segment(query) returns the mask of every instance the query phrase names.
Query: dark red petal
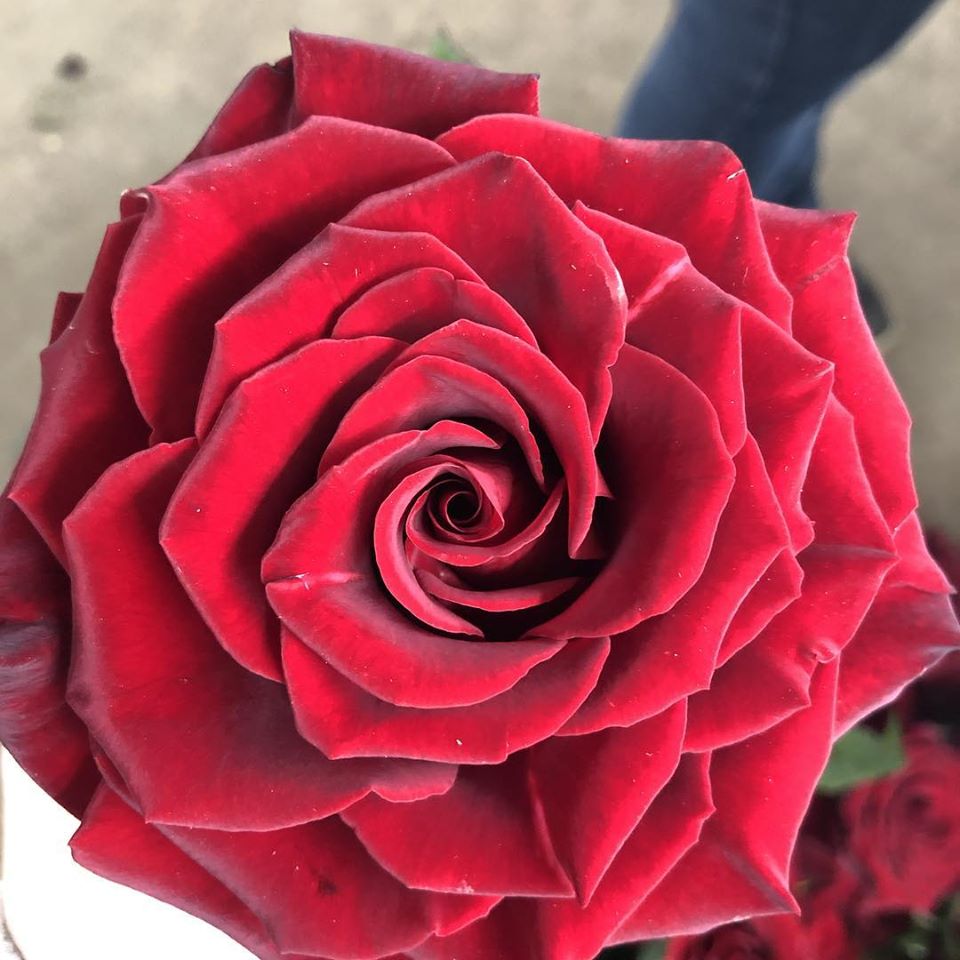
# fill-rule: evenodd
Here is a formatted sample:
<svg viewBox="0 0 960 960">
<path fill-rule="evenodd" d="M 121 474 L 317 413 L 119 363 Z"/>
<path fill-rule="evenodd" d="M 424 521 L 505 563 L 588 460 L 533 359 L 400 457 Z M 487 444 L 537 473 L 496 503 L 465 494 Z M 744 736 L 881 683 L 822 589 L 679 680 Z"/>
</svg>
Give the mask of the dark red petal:
<svg viewBox="0 0 960 960">
<path fill-rule="evenodd" d="M 450 165 L 445 151 L 420 138 L 337 119 L 311 119 L 291 133 L 181 167 L 166 182 L 145 189 L 148 200 L 143 224 L 127 258 L 114 302 L 114 333 L 139 406 L 153 430 L 154 440 L 174 440 L 192 434 L 197 403 L 213 340 L 214 324 L 232 305 L 323 228 L 369 194 L 414 180 Z"/>
<path fill-rule="evenodd" d="M 589 903 L 609 866 L 677 767 L 686 726 L 686 704 L 683 700 L 661 714 L 630 727 L 610 729 L 586 736 L 554 738 L 531 749 L 532 784 L 544 812 L 544 820 L 558 858 L 572 882 L 582 905 Z"/>
<path fill-rule="evenodd" d="M 423 267 L 397 275 L 370 289 L 344 310 L 331 331 L 331 336 L 341 338 L 387 334 L 410 343 L 459 319 L 467 319 L 502 331 L 536 348 L 536 340 L 523 318 L 503 299 L 488 287 L 480 283 L 459 280 L 447 271 L 433 267 Z"/>
<path fill-rule="evenodd" d="M 798 910 L 789 888 L 789 863 L 799 826 L 831 749 L 836 691 L 837 662 L 820 665 L 811 688 L 812 704 L 767 732 L 715 753 L 711 768 L 712 791 L 717 810 L 705 827 L 700 840 L 618 931 L 617 942 L 696 933 L 739 918 Z"/>
<path fill-rule="evenodd" d="M 340 464 L 365 446 L 383 437 L 405 431 L 426 429 L 441 421 L 460 418 L 485 420 L 506 431 L 517 442 L 538 485 L 545 485 L 541 454 L 526 412 L 514 396 L 496 377 L 465 363 L 441 356 L 420 355 L 409 358 L 406 350 L 401 356 L 402 365 L 393 367 L 351 407 L 321 459 L 319 471 L 321 475 Z"/>
<path fill-rule="evenodd" d="M 450 788 L 455 768 L 404 761 L 329 761 L 298 735 L 284 689 L 241 668 L 220 648 L 189 602 L 159 546 L 157 531 L 163 510 L 193 451 L 189 440 L 173 445 L 158 445 L 121 463 L 106 473 L 65 524 L 77 618 L 68 700 L 125 780 L 149 820 L 230 829 L 271 829 L 320 817 L 336 811 L 373 790 L 393 797 L 410 799 Z"/>
<path fill-rule="evenodd" d="M 284 514 L 296 498 L 311 486 L 323 450 L 355 396 L 363 392 L 403 346 L 384 337 L 349 341 L 318 341 L 240 383 L 175 491 L 161 526 L 160 540 L 180 580 L 206 622 L 226 650 L 248 669 L 272 679 L 281 679 L 278 620 L 267 603 L 260 577 L 260 561 L 275 537 Z"/>
<path fill-rule="evenodd" d="M 430 138 L 479 114 L 501 113 L 537 114 L 538 110 L 538 79 L 536 75 L 500 73 L 464 63 L 442 61 L 390 47 L 293 30 L 291 34 L 295 87 L 293 113 L 294 121 L 314 115 L 342 117 L 372 125 L 402 130 Z"/>
<path fill-rule="evenodd" d="M 59 337 L 72 321 L 83 298 L 83 293 L 59 292 L 55 304 L 52 318 L 49 342 L 51 343 Z"/>
<path fill-rule="evenodd" d="M 665 362 L 630 345 L 625 345 L 613 373 L 614 393 L 598 454 L 614 496 L 615 534 L 619 538 L 594 582 L 571 606 L 537 631 L 541 636 L 570 637 L 620 633 L 653 616 L 666 612 L 695 584 L 706 563 L 718 523 L 734 482 L 734 467 L 721 436 L 716 413 L 707 399 L 691 382 Z"/>
<path fill-rule="evenodd" d="M 102 786 L 84 813 L 82 823 L 70 842 L 73 856 L 81 865 L 99 875 L 157 898 L 204 920 L 222 930 L 262 960 L 281 960 L 281 956 L 257 916 L 222 884 L 191 859 L 133 810 L 109 788 Z"/>
<path fill-rule="evenodd" d="M 772 269 L 749 186 L 741 162 L 724 144 L 704 141 L 644 141 L 607 138 L 540 118 L 503 115 L 477 118 L 437 139 L 457 160 L 465 160 L 493 150 L 526 158 L 567 204 L 579 200 L 596 209 L 683 244 L 696 268 L 721 288 L 761 310 L 787 329 L 792 301 Z"/>
<path fill-rule="evenodd" d="M 284 666 L 299 731 L 330 757 L 395 756 L 455 763 L 502 763 L 510 754 L 550 737 L 593 688 L 610 646 L 606 640 L 573 641 L 551 659 L 534 667 L 508 691 L 472 706 L 424 710 L 393 706 L 366 693 L 289 633 L 284 634 Z"/>
<path fill-rule="evenodd" d="M 389 230 L 421 230 L 431 233 L 464 258 L 495 291 L 506 299 L 524 318 L 544 352 L 579 391 L 586 403 L 594 439 L 599 435 L 610 397 L 609 367 L 615 362 L 624 336 L 625 300 L 621 280 L 601 240 L 564 206 L 529 164 L 515 158 L 491 154 L 409 187 L 369 198 L 343 221 L 349 225 Z"/>
<path fill-rule="evenodd" d="M 263 832 L 231 832 L 163 826 L 163 833 L 257 914 L 285 957 L 291 952 L 342 960 L 374 960 L 415 945 L 440 928 L 457 928 L 459 915 L 470 917 L 489 909 L 494 904 L 471 897 L 437 896 L 407 889 L 376 864 L 338 816 L 286 829 Z"/>
<path fill-rule="evenodd" d="M 474 427 L 443 420 L 427 430 L 395 434 L 365 446 L 341 465 L 328 471 L 288 513 L 275 544 L 264 560 L 263 574 L 271 604 L 291 631 L 335 668 L 374 696 L 400 706 L 423 707 L 463 706 L 482 701 L 510 689 L 529 670 L 558 651 L 564 643 L 542 639 L 495 644 L 460 640 L 419 628 L 387 599 L 371 559 L 373 517 L 391 483 L 391 476 L 406 465 L 450 447 L 496 447 L 496 443 Z"/>
<path fill-rule="evenodd" d="M 187 161 L 224 153 L 279 135 L 289 129 L 290 109 L 293 87 L 291 60 L 287 58 L 274 65 L 260 64 L 247 73 L 222 107 L 201 139 L 188 156 Z"/>
<path fill-rule="evenodd" d="M 955 592 L 948 577 L 936 563 L 943 562 L 945 570 L 953 572 L 948 557 L 941 557 L 939 551 L 935 562 L 927 545 L 925 536 L 918 514 L 912 513 L 895 532 L 894 541 L 899 560 L 894 572 L 886 582 L 889 586 L 894 582 L 908 584 L 922 590 L 934 593 L 951 593 Z"/>
<path fill-rule="evenodd" d="M 209 430 L 224 401 L 236 385 L 252 373 L 309 342 L 327 336 L 334 325 L 337 312 L 364 291 L 389 278 L 420 267 L 437 267 L 462 280 L 478 280 L 476 274 L 434 237 L 424 233 L 398 233 L 356 229 L 332 223 L 248 295 L 235 304 L 215 325 L 213 351 L 204 381 L 197 417 L 197 435 L 203 437 Z"/>
<path fill-rule="evenodd" d="M 612 654 L 591 697 L 563 729 L 564 734 L 582 734 L 612 726 L 625 726 L 655 714 L 682 697 L 709 687 L 721 638 L 773 558 L 783 548 L 788 535 L 755 442 L 749 437 L 735 460 L 736 480 L 720 522 L 709 559 L 696 585 L 667 613 L 641 623 L 630 631 L 612 639 Z"/>
<path fill-rule="evenodd" d="M 708 775 L 709 755 L 685 755 L 669 784 L 658 795 L 617 856 L 587 908 L 572 900 L 539 900 L 507 899 L 484 918 L 452 938 L 433 938 L 410 952 L 414 960 L 488 960 L 495 957 L 528 960 L 583 960 L 597 955 L 623 920 L 660 881 L 697 840 L 706 818 L 713 812 Z"/>
<path fill-rule="evenodd" d="M 844 650 L 840 659 L 840 675 L 836 723 L 838 736 L 865 716 L 894 699 L 908 683 L 950 651 L 960 647 L 960 628 L 948 595 L 927 592 L 902 583 L 894 583 L 882 589 L 853 639 Z M 898 580 L 895 568 L 889 576 L 892 581 Z"/>
<path fill-rule="evenodd" d="M 63 562 L 61 523 L 105 467 L 145 446 L 148 432 L 137 410 L 112 338 L 111 302 L 114 296 L 118 274 L 141 218 L 131 217 L 108 227 L 86 291 L 68 325 L 41 355 L 42 385 L 38 410 L 21 458 L 7 493 L 18 504 L 58 559 Z"/>
<path fill-rule="evenodd" d="M 909 414 L 875 344 L 859 304 L 856 286 L 846 254 L 853 215 L 808 210 L 796 210 L 771 204 L 758 204 L 760 219 L 776 271 L 794 297 L 793 330 L 797 340 L 814 353 L 836 364 L 834 393 L 853 416 L 864 465 L 874 493 L 891 529 L 895 529 L 917 505 L 909 460 Z"/>
<path fill-rule="evenodd" d="M 833 373 L 831 364 L 805 350 L 766 318 L 751 310 L 744 310 L 741 319 L 743 332 L 742 349 L 744 386 L 748 429 L 758 443 L 789 527 L 796 553 L 807 546 L 813 539 L 812 527 L 800 504 L 809 459 L 831 392 Z"/>
<path fill-rule="evenodd" d="M 461 320 L 425 337 L 414 344 L 394 362 L 394 369 L 419 357 L 445 357 L 474 370 L 488 374 L 509 389 L 548 437 L 562 469 L 568 496 L 569 526 L 569 553 L 574 557 L 585 539 L 591 523 L 594 503 L 598 495 L 598 472 L 593 450 L 594 444 L 588 413 L 582 398 L 555 366 L 537 350 L 500 331 L 486 328 L 466 320 Z"/>
<path fill-rule="evenodd" d="M 0 688 L 0 741 L 30 776 L 74 815 L 80 815 L 99 779 L 91 761 L 87 732 L 64 699 L 70 647 L 70 613 L 69 582 L 63 569 L 16 505 L 3 496 L 0 500 Z"/>
<path fill-rule="evenodd" d="M 442 579 L 424 570 L 416 573 L 424 588 L 433 596 L 454 605 L 491 612 L 506 612 L 530 609 L 547 603 L 560 597 L 583 580 L 579 576 L 537 582 L 520 586 L 495 589 L 472 589 L 451 581 Z"/>
<path fill-rule="evenodd" d="M 408 886 L 441 892 L 534 897 L 573 897 L 572 887 L 555 857 L 545 833 L 538 829 L 538 815 L 530 798 L 525 761 L 522 754 L 496 766 L 461 766 L 456 784 L 445 796 L 408 804 L 392 804 L 368 798 L 341 814 L 356 831 L 361 843 L 382 866 Z"/>
</svg>

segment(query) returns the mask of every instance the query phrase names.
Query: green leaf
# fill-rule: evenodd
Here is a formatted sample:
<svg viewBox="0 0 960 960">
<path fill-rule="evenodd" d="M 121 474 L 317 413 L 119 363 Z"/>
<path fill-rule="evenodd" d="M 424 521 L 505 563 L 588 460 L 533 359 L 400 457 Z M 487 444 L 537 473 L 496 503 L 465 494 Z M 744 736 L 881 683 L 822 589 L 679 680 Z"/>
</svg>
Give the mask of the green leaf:
<svg viewBox="0 0 960 960">
<path fill-rule="evenodd" d="M 436 59 L 454 62 L 472 62 L 471 58 L 466 52 L 454 39 L 447 28 L 441 27 L 436 31 L 430 46 L 429 55 Z"/>
<path fill-rule="evenodd" d="M 638 948 L 636 956 L 638 960 L 663 960 L 666 954 L 667 940 L 650 940 L 638 944 Z"/>
<path fill-rule="evenodd" d="M 825 795 L 836 795 L 844 792 L 859 784 L 891 774 L 901 769 L 905 760 L 900 721 L 891 714 L 883 731 L 879 733 L 866 726 L 855 726 L 834 744 L 827 766 L 818 785 L 818 792 Z"/>
</svg>

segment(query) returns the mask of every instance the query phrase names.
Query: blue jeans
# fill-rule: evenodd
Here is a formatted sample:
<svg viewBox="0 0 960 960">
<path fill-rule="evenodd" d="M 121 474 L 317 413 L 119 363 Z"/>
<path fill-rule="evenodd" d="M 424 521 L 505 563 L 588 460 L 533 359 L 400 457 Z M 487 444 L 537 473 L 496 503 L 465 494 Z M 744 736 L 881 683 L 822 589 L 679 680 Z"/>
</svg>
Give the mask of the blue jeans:
<svg viewBox="0 0 960 960">
<path fill-rule="evenodd" d="M 627 100 L 619 128 L 620 136 L 647 139 L 709 139 L 726 143 L 740 156 L 758 197 L 793 206 L 817 207 L 815 178 L 819 137 L 825 110 L 833 96 L 856 74 L 887 52 L 935 0 L 679 0 L 673 21 Z"/>
</svg>

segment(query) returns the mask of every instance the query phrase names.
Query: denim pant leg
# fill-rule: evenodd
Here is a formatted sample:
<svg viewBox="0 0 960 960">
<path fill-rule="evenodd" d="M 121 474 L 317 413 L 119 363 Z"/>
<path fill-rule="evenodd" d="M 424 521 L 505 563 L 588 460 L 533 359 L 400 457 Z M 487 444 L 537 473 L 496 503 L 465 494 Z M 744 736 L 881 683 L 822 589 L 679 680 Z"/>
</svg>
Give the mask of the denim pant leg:
<svg viewBox="0 0 960 960">
<path fill-rule="evenodd" d="M 886 53 L 935 0 L 679 0 L 672 22 L 626 102 L 619 129 L 620 136 L 649 139 L 711 139 L 727 143 L 742 159 L 758 197 L 796 206 L 816 206 L 815 176 L 818 140 L 824 112 L 832 97 L 858 72 Z"/>
</svg>

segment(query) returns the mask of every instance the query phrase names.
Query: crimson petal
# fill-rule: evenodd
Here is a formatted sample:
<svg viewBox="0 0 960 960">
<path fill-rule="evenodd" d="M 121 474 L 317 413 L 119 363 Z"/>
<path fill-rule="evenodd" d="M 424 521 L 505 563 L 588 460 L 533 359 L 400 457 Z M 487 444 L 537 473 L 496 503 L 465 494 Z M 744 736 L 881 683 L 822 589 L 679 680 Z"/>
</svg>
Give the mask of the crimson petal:
<svg viewBox="0 0 960 960">
<path fill-rule="evenodd" d="M 149 820 L 232 829 L 271 829 L 331 814 L 373 790 L 396 799 L 411 799 L 448 789 L 456 772 L 453 767 L 407 761 L 329 761 L 298 736 L 283 687 L 240 668 L 218 645 L 189 602 L 159 546 L 157 530 L 165 504 L 193 454 L 192 442 L 158 445 L 108 470 L 65 524 L 77 618 L 68 700 L 117 768 Z"/>
</svg>

